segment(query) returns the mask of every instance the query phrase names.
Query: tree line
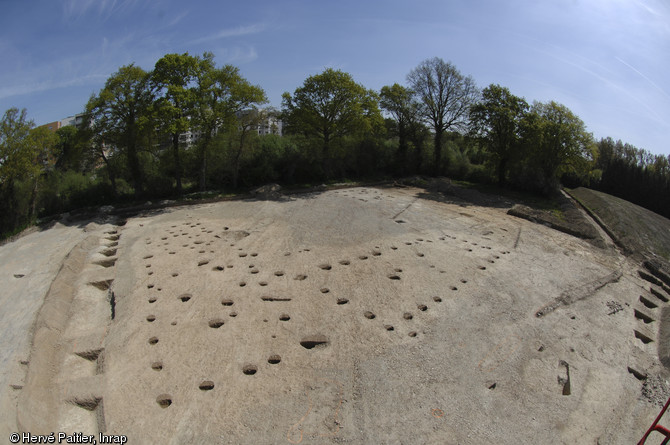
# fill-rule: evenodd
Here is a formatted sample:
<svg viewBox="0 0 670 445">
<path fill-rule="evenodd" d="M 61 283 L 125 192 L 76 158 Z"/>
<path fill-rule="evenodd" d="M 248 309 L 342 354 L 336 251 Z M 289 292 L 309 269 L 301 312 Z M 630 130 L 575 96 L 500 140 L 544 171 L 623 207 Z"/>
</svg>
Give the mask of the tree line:
<svg viewBox="0 0 670 445">
<path fill-rule="evenodd" d="M 487 182 L 544 194 L 554 193 L 561 183 L 597 187 L 667 214 L 668 187 L 670 172 L 667 159 L 608 138 L 596 142 L 581 119 L 564 106 L 555 102 L 529 104 L 498 84 L 479 89 L 472 77 L 463 75 L 452 63 L 436 58 L 425 60 L 407 74 L 405 86 L 395 83 L 374 91 L 356 82 L 349 73 L 330 68 L 309 77 L 291 93 L 283 93 L 281 111 L 263 108 L 268 99 L 264 90 L 246 80 L 235 65 L 216 66 L 212 53 L 196 56 L 185 54 L 165 54 L 149 72 L 133 64 L 121 67 L 85 105 L 83 125 L 63 127 L 54 133 L 29 121 L 25 110 L 7 109 L 0 124 L 0 234 L 14 232 L 39 217 L 103 203 L 171 197 L 211 190 L 235 190 L 269 182 L 309 184 L 348 179 L 377 179 L 421 174 L 440 175 L 477 182 Z M 283 134 L 259 134 L 258 127 L 279 118 L 283 125 Z M 184 140 L 188 136 L 197 136 L 192 144 Z"/>
<path fill-rule="evenodd" d="M 598 143 L 598 155 L 593 172 L 597 179 L 592 186 L 600 190 L 614 195 L 642 206 L 670 219 L 670 156 L 655 155 L 632 145 L 621 141 L 615 141 L 610 137 L 601 139 Z"/>
</svg>

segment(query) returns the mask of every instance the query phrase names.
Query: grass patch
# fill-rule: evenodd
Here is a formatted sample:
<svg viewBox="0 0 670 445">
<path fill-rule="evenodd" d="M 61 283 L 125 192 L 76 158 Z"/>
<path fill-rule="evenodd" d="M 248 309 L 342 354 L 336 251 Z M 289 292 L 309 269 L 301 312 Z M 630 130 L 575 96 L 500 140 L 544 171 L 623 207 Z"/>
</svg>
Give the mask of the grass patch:
<svg viewBox="0 0 670 445">
<path fill-rule="evenodd" d="M 570 191 L 571 195 L 577 199 L 586 208 L 598 217 L 624 248 L 627 252 L 640 254 L 644 256 L 654 254 L 670 260 L 670 220 L 648 210 L 624 200 L 604 193 L 584 188 L 578 188 Z"/>
</svg>

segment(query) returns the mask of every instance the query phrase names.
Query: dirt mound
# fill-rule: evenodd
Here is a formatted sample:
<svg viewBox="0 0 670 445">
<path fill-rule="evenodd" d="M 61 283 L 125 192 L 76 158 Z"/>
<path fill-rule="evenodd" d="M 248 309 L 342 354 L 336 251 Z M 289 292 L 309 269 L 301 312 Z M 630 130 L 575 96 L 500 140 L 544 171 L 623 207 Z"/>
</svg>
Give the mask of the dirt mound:
<svg viewBox="0 0 670 445">
<path fill-rule="evenodd" d="M 517 204 L 508 211 L 510 215 L 526 219 L 533 222 L 543 224 L 554 229 L 588 240 L 597 247 L 605 247 L 605 243 L 591 223 L 587 221 L 574 206 L 567 205 L 560 217 L 549 212 L 535 209 L 522 205 Z"/>
<path fill-rule="evenodd" d="M 257 188 L 251 191 L 251 195 L 258 198 L 263 199 L 278 199 L 281 195 L 281 190 L 282 190 L 281 186 L 275 183 L 267 184 L 263 186 Z"/>
</svg>

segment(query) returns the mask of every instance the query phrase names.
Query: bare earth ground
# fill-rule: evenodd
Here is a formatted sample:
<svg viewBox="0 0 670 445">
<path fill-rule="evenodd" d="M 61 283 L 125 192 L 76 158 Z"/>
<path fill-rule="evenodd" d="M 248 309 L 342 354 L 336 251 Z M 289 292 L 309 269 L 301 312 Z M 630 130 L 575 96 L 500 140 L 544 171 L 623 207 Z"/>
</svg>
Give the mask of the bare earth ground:
<svg viewBox="0 0 670 445">
<path fill-rule="evenodd" d="M 667 374 L 659 358 L 659 332 L 666 333 L 668 291 L 639 277 L 637 264 L 612 248 L 600 249 L 583 240 L 506 214 L 511 204 L 483 206 L 411 188 L 370 188 L 358 187 L 267 201 L 234 201 L 186 207 L 128 219 L 124 225 L 92 224 L 84 230 L 64 227 L 29 235 L 0 248 L 0 286 L 12 293 L 3 295 L 3 389 L 18 408 L 2 418 L 2 434 L 16 429 L 40 435 L 56 431 L 128 435 L 129 443 L 292 443 L 415 444 L 548 443 L 622 444 L 638 442 L 668 396 Z M 25 348 L 33 338 L 29 358 Z M 23 359 L 18 372 L 9 372 Z M 26 281 L 42 273 L 40 281 Z"/>
</svg>

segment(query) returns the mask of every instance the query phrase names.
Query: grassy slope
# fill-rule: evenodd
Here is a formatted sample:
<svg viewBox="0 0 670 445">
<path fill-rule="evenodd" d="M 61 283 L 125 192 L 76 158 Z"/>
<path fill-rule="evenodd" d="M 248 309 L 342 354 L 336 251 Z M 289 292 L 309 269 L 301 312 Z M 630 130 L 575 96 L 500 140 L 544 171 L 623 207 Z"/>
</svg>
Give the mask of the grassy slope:
<svg viewBox="0 0 670 445">
<path fill-rule="evenodd" d="M 645 256 L 652 254 L 663 257 L 666 261 L 670 261 L 670 220 L 648 210 L 624 200 L 604 193 L 581 187 L 568 192 L 592 212 L 597 215 L 607 228 L 615 235 L 626 250 L 640 253 Z"/>
</svg>

